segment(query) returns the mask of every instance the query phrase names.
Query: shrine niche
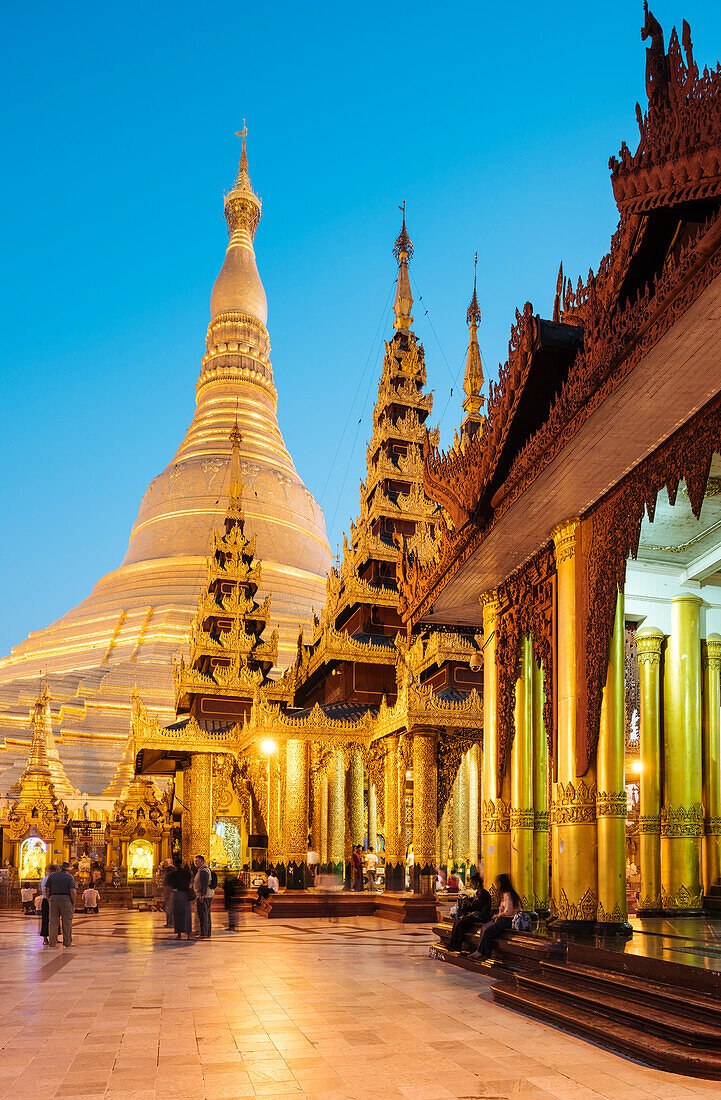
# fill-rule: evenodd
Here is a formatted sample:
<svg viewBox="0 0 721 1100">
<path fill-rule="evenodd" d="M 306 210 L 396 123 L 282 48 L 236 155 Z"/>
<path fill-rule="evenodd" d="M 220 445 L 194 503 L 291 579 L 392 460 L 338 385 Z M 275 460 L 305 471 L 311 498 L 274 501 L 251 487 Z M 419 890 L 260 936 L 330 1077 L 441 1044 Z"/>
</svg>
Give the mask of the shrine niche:
<svg viewBox="0 0 721 1100">
<path fill-rule="evenodd" d="M 18 876 L 21 881 L 31 879 L 39 879 L 44 876 L 48 860 L 47 856 L 48 846 L 44 841 L 36 837 L 24 840 L 20 847 L 20 856 L 18 872 Z"/>
<path fill-rule="evenodd" d="M 128 846 L 127 866 L 128 874 L 128 881 L 145 880 L 152 879 L 155 865 L 154 854 L 154 845 L 148 840 L 139 838 L 132 841 Z"/>
</svg>

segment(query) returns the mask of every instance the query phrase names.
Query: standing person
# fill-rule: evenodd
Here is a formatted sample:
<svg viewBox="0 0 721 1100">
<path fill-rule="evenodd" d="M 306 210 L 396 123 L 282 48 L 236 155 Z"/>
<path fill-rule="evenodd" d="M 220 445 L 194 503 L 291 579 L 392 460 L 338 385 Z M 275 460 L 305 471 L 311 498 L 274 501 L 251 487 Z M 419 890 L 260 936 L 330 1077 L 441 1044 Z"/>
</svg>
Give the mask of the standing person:
<svg viewBox="0 0 721 1100">
<path fill-rule="evenodd" d="M 351 888 L 356 891 L 363 891 L 363 864 L 361 854 L 361 845 L 356 845 L 353 849 L 351 860 L 352 876 L 352 881 Z"/>
<path fill-rule="evenodd" d="M 368 880 L 369 892 L 376 892 L 376 870 L 378 863 L 378 858 L 375 852 L 371 850 L 366 853 L 366 867 Z"/>
<path fill-rule="evenodd" d="M 521 899 L 513 887 L 509 876 L 501 873 L 496 880 L 501 900 L 497 917 L 483 931 L 478 951 L 473 953 L 469 956 L 483 961 L 490 958 L 494 941 L 505 931 L 511 928 L 515 914 L 522 910 Z"/>
<path fill-rule="evenodd" d="M 34 908 L 34 901 L 35 891 L 31 885 L 27 882 L 21 889 L 22 911 L 24 915 L 32 915 Z"/>
<path fill-rule="evenodd" d="M 192 901 L 191 897 L 192 885 L 190 872 L 183 865 L 181 860 L 178 856 L 174 861 L 174 866 L 169 877 L 169 883 L 172 893 L 173 928 L 179 941 L 185 933 L 189 941 L 192 933 Z"/>
<path fill-rule="evenodd" d="M 60 919 L 62 920 L 63 942 L 64 947 L 72 947 L 72 925 L 76 894 L 75 880 L 69 872 L 69 864 L 65 861 L 59 869 L 48 875 L 45 886 L 45 892 L 49 902 L 49 943 L 52 948 L 57 946 Z"/>
<path fill-rule="evenodd" d="M 484 925 L 490 920 L 492 911 L 492 901 L 489 892 L 484 889 L 482 879 L 478 873 L 471 876 L 471 884 L 476 892 L 469 897 L 459 898 L 457 918 L 454 923 L 450 938 L 449 951 L 460 952 L 463 945 L 463 940 L 466 933 L 479 924 Z"/>
<path fill-rule="evenodd" d="M 39 893 L 42 899 L 40 909 L 40 928 L 39 933 L 43 940 L 43 945 L 49 945 L 49 901 L 46 895 L 45 888 L 49 875 L 58 870 L 57 864 L 51 863 L 48 868 L 47 872 L 40 881 L 39 888 Z"/>
<path fill-rule="evenodd" d="M 83 906 L 86 914 L 91 913 L 98 914 L 99 910 L 99 892 L 95 886 L 90 885 L 83 891 Z"/>
<path fill-rule="evenodd" d="M 197 869 L 194 881 L 194 885 L 199 926 L 199 938 L 210 938 L 212 929 L 211 924 L 211 904 L 214 893 L 211 887 L 211 872 L 203 855 L 197 855 L 194 862 Z"/>
<path fill-rule="evenodd" d="M 163 907 L 166 918 L 165 926 L 168 928 L 173 926 L 173 891 L 170 883 L 170 879 L 173 872 L 173 862 L 169 859 L 165 859 L 162 865 L 162 881 Z"/>
</svg>

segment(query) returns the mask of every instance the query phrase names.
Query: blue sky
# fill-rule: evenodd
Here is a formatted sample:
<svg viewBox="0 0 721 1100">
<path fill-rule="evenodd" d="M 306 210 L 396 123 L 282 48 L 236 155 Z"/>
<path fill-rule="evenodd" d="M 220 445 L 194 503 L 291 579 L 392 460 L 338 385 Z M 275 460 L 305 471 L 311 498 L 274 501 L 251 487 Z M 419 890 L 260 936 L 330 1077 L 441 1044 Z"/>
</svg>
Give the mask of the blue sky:
<svg viewBox="0 0 721 1100">
<path fill-rule="evenodd" d="M 0 106 L 5 162 L 0 181 L 2 204 L 2 501 L 0 653 L 83 599 L 99 576 L 120 564 L 145 486 L 169 462 L 191 418 L 212 286 L 227 244 L 221 197 L 237 170 L 237 131 L 247 117 L 252 179 L 264 202 L 255 250 L 266 289 L 281 428 L 300 474 L 324 508 L 334 551 L 357 508 L 383 336 L 391 332 L 388 294 L 396 272 L 391 249 L 399 227 L 398 203 L 405 197 L 414 249 L 415 329 L 423 339 L 444 445 L 460 418 L 462 369 L 475 249 L 479 251 L 480 342 L 488 374 L 505 358 L 513 311 L 529 299 L 540 314 L 550 315 L 559 260 L 576 279 L 605 253 L 616 219 L 606 164 L 623 139 L 636 144 L 635 101 L 645 102 L 641 2 L 610 0 L 590 4 L 284 3 L 5 4 Z M 657 1 L 651 7 L 666 30 L 688 17 L 700 65 L 721 59 L 721 5 L 709 0 Z"/>
</svg>

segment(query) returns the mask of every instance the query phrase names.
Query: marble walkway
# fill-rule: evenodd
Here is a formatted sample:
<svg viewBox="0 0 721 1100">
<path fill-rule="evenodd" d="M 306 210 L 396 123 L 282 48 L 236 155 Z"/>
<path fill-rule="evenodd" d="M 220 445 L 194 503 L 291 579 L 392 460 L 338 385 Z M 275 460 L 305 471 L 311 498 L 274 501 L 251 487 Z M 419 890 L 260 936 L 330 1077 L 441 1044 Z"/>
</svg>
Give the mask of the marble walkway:
<svg viewBox="0 0 721 1100">
<path fill-rule="evenodd" d="M 427 958 L 431 933 L 421 926 L 399 927 L 371 917 L 331 921 L 267 922 L 248 914 L 235 935 L 217 927 L 210 942 L 178 943 L 167 935 L 159 915 L 111 911 L 76 919 L 75 948 L 41 948 L 34 919 L 0 913 L 0 1096 L 97 1100 L 174 1100 L 305 1097 L 327 1100 L 419 1100 L 509 1098 L 578 1100 L 710 1097 L 721 1093 L 721 1085 L 653 1071 L 490 1003 L 487 978 L 451 969 Z"/>
</svg>

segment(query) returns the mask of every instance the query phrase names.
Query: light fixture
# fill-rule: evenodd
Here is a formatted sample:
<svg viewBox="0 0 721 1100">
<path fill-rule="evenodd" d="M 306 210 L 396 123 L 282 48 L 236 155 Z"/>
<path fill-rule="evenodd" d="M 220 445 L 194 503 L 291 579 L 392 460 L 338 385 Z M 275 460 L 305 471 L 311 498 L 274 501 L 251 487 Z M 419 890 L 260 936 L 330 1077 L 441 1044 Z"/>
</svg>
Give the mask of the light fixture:
<svg viewBox="0 0 721 1100">
<path fill-rule="evenodd" d="M 639 775 L 643 769 L 642 760 L 636 760 L 631 762 L 631 770 Z"/>
<path fill-rule="evenodd" d="M 271 739 L 265 739 L 261 742 L 260 747 L 262 752 L 268 755 L 272 754 L 276 751 L 277 747 L 276 743 Z"/>
</svg>

